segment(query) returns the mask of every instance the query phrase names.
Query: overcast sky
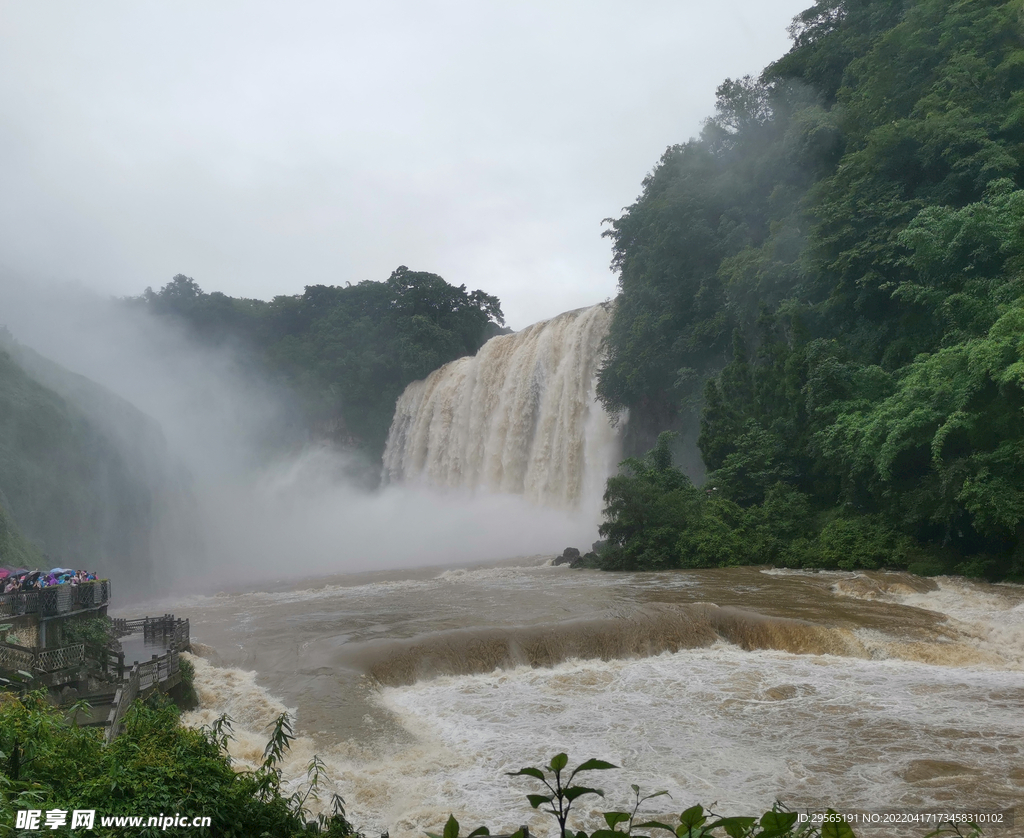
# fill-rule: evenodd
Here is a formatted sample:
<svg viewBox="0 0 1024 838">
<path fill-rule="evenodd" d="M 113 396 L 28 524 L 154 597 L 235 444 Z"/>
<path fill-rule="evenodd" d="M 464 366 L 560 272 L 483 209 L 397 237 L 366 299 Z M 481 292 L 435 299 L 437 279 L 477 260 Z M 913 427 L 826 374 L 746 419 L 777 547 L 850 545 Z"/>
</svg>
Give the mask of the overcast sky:
<svg viewBox="0 0 1024 838">
<path fill-rule="evenodd" d="M 713 109 L 715 88 L 725 78 L 757 72 L 788 49 L 787 24 L 811 0 L 574 0 L 497 2 L 320 2 L 129 2 L 0 0 L 0 270 L 25 277 L 71 279 L 110 294 L 136 294 L 184 272 L 209 291 L 262 298 L 298 293 L 308 284 L 384 279 L 401 263 L 499 296 L 512 328 L 614 296 L 617 287 L 600 221 L 631 203 L 666 146 L 694 136 Z"/>
</svg>

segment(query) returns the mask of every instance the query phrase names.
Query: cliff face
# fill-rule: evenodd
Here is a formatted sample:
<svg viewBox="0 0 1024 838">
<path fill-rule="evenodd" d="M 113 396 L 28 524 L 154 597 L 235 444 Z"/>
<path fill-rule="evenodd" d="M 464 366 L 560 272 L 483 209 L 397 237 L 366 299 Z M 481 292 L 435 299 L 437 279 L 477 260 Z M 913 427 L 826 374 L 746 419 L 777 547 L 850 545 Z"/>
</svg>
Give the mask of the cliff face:
<svg viewBox="0 0 1024 838">
<path fill-rule="evenodd" d="M 0 564 L 26 567 L 38 564 L 43 560 L 42 555 L 36 546 L 22 536 L 7 509 L 7 500 L 0 491 Z"/>
<path fill-rule="evenodd" d="M 119 593 L 141 592 L 168 578 L 167 570 L 178 555 L 196 555 L 197 547 L 187 476 L 170 462 L 159 426 L 130 404 L 83 377 L 74 374 L 9 340 L 0 345 L 0 504 L 6 509 L 5 538 L 0 541 L 0 564 L 47 563 L 86 568 L 118 578 Z M 39 557 L 17 537 L 18 531 L 42 552 Z"/>
</svg>

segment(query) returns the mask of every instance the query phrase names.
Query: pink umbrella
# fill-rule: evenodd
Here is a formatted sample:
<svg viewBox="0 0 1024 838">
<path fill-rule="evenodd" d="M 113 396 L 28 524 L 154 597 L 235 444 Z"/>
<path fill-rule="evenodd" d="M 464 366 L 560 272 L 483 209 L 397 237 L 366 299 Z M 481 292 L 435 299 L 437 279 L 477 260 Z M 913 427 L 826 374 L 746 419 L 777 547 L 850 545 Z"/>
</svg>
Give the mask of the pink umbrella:
<svg viewBox="0 0 1024 838">
<path fill-rule="evenodd" d="M 11 572 L 6 569 L 0 568 L 0 579 L 4 579 L 10 576 Z"/>
</svg>

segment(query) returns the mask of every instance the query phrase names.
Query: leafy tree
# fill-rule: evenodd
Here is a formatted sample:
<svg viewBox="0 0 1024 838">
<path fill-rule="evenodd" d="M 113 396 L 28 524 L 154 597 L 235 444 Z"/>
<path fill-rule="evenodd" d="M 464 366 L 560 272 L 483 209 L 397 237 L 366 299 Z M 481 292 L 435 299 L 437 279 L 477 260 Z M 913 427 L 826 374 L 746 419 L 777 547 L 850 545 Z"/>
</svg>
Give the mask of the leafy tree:
<svg viewBox="0 0 1024 838">
<path fill-rule="evenodd" d="M 661 430 L 700 426 L 698 443 L 715 505 L 704 502 L 699 514 L 676 502 L 657 514 L 680 534 L 740 529 L 761 561 L 931 567 L 1010 576 L 1023 574 L 1017 451 L 1023 445 L 1015 337 L 1024 277 L 1024 50 L 1019 37 L 1020 5 L 1008 0 L 951 3 L 946 0 L 820 0 L 793 21 L 791 50 L 756 79 L 727 80 L 700 137 L 669 149 L 643 185 L 643 193 L 608 230 L 622 289 L 597 390 L 609 406 L 628 409 L 636 432 L 626 440 L 628 454 L 647 449 Z M 654 480 L 642 485 L 611 483 L 610 532 L 642 517 L 642 503 L 659 504 Z M 796 498 L 806 520 L 775 528 L 762 511 L 786 494 Z M 618 540 L 615 555 L 626 564 L 655 554 L 650 533 Z M 685 548 L 708 563 L 717 542 L 704 539 Z M 641 478 L 634 460 L 627 462 L 625 480 Z M 635 508 L 623 519 L 625 488 Z"/>
<path fill-rule="evenodd" d="M 603 566 L 609 569 L 660 569 L 678 567 L 680 563 L 677 547 L 680 532 L 686 529 L 687 523 L 701 516 L 701 494 L 680 470 L 673 467 L 669 447 L 674 435 L 666 431 L 659 438 L 656 447 L 641 459 L 627 459 L 622 465 L 623 474 L 611 477 L 604 496 L 606 521 L 600 526 L 600 535 L 609 542 L 603 555 Z"/>
<path fill-rule="evenodd" d="M 217 345 L 231 343 L 247 348 L 245 356 L 254 359 L 251 374 L 276 380 L 300 397 L 304 435 L 312 434 L 359 447 L 375 461 L 381 456 L 397 398 L 407 385 L 454 359 L 475 353 L 486 340 L 500 330 L 504 322 L 498 299 L 483 292 L 452 286 L 438 275 L 400 267 L 384 282 L 367 281 L 343 286 L 308 285 L 302 295 L 276 297 L 270 302 L 232 298 L 218 292 L 205 293 L 192 278 L 178 274 L 157 293 L 150 289 L 129 303 L 142 306 L 154 314 L 182 321 L 198 339 Z"/>
</svg>

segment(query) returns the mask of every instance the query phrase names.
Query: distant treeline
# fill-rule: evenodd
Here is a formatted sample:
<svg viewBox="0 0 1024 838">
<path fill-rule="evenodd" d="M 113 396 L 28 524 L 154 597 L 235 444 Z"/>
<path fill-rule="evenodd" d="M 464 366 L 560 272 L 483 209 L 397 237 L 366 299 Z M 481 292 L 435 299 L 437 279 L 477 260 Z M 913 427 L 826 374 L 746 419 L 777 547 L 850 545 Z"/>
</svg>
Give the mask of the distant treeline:
<svg viewBox="0 0 1024 838">
<path fill-rule="evenodd" d="M 1019 0 L 822 0 L 793 20 L 791 50 L 757 77 L 728 80 L 718 89 L 717 109 L 697 139 L 669 148 L 644 183 L 642 194 L 608 230 L 622 284 L 598 392 L 611 408 L 629 408 L 633 454 L 651 446 L 660 430 L 699 427 L 698 447 L 708 480 L 699 491 L 670 461 L 686 449 L 666 439 L 609 484 L 606 566 L 648 568 L 756 562 L 862 568 L 897 566 L 999 577 L 1024 576 L 1024 195 L 1024 47 Z"/>
<path fill-rule="evenodd" d="M 486 340 L 501 331 L 504 321 L 498 298 L 479 291 L 467 292 L 465 286 L 454 287 L 436 274 L 413 271 L 402 265 L 384 282 L 365 281 L 343 286 L 308 285 L 302 295 L 278 296 L 269 302 L 204 292 L 194 279 L 178 274 L 157 293 L 150 289 L 128 302 L 161 317 L 171 317 L 183 322 L 194 336 L 211 345 L 233 342 L 250 353 L 259 372 L 287 386 L 297 396 L 306 429 L 314 435 L 361 449 L 376 463 L 381 457 L 397 399 L 406 386 L 452 360 L 475 353 Z"/>
</svg>

